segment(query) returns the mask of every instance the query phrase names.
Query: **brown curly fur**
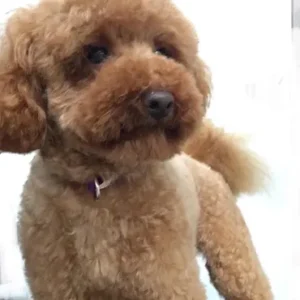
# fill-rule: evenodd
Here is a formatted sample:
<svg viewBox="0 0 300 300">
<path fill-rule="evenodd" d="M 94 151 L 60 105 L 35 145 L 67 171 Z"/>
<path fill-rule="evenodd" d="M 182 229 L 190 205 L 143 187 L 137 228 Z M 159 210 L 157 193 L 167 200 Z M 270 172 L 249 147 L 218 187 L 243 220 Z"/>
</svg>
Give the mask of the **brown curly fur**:
<svg viewBox="0 0 300 300">
<path fill-rule="evenodd" d="M 254 179 L 255 169 L 240 161 L 251 156 L 231 140 L 219 135 L 219 130 L 207 123 L 200 126 L 206 110 L 210 88 L 209 76 L 204 64 L 197 56 L 197 37 L 191 25 L 168 0 L 44 0 L 36 7 L 18 10 L 9 20 L 2 40 L 0 56 L 0 150 L 22 153 L 40 149 L 33 162 L 30 175 L 24 188 L 18 230 L 28 280 L 34 300 L 167 299 L 206 300 L 204 289 L 200 282 L 196 260 L 197 248 L 205 255 L 213 283 L 226 299 L 239 300 L 272 300 L 270 288 L 256 255 L 249 233 L 232 194 L 252 191 L 258 184 Z M 175 96 L 175 113 L 171 119 L 157 124 L 149 119 L 142 101 L 144 92 L 150 90 L 167 90 Z M 91 43 L 105 45 L 111 52 L 111 57 L 100 66 L 91 65 L 84 54 L 85 46 Z M 105 179 L 117 178 L 110 186 L 103 190 L 99 201 L 95 201 L 87 189 L 87 182 L 100 175 Z M 154 52 L 155 47 L 166 47 L 173 57 L 167 58 Z M 210 165 L 215 171 L 185 154 L 181 154 L 182 149 L 196 158 Z"/>
<path fill-rule="evenodd" d="M 198 128 L 188 140 L 184 147 L 184 151 L 190 155 L 195 159 L 209 165 L 214 170 L 222 174 L 234 195 L 238 196 L 243 193 L 253 194 L 263 190 L 267 184 L 268 178 L 268 173 L 267 168 L 259 157 L 254 153 L 248 150 L 243 139 L 239 136 L 225 133 L 223 129 L 215 127 L 209 120 L 205 120 L 203 125 Z"/>
</svg>

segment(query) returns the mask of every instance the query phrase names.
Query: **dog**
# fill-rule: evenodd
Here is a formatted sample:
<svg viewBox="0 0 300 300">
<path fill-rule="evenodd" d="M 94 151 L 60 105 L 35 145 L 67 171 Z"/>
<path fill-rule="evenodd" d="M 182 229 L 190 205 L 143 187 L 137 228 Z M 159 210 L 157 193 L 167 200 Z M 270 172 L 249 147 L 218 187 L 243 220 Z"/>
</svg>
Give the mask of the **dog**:
<svg viewBox="0 0 300 300">
<path fill-rule="evenodd" d="M 98 300 L 103 299 L 184 300 L 206 300 L 205 290 L 200 280 L 196 256 L 198 251 L 205 256 L 212 281 L 218 290 L 227 300 L 272 300 L 270 286 L 258 259 L 247 228 L 235 201 L 235 196 L 245 192 L 255 192 L 262 181 L 258 171 L 260 165 L 250 152 L 232 136 L 226 134 L 204 118 L 210 98 L 210 76 L 205 64 L 198 56 L 198 39 L 192 25 L 169 0 L 45 0 L 34 6 L 18 10 L 8 20 L 1 44 L 0 61 L 0 150 L 24 154 L 38 149 L 32 164 L 30 175 L 24 187 L 18 225 L 18 236 L 25 264 L 26 277 L 34 300 Z"/>
</svg>

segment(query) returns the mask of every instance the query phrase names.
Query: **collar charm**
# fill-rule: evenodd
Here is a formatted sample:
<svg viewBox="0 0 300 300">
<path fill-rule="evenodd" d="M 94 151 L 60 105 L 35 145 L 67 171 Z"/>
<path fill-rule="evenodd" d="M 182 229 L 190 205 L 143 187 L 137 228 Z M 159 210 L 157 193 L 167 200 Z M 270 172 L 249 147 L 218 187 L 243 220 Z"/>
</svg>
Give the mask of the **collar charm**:
<svg viewBox="0 0 300 300">
<path fill-rule="evenodd" d="M 99 176 L 100 177 L 97 177 L 92 181 L 88 183 L 88 189 L 93 195 L 95 200 L 97 200 L 100 198 L 101 194 L 101 190 L 107 188 L 113 181 L 113 179 L 107 180 L 103 180 L 103 178 Z"/>
</svg>

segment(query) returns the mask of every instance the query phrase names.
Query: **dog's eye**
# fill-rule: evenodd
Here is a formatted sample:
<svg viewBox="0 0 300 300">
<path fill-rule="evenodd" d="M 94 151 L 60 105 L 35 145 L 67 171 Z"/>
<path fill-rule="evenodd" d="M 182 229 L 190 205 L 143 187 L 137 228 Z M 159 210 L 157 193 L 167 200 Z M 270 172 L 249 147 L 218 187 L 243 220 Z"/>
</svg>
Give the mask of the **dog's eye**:
<svg viewBox="0 0 300 300">
<path fill-rule="evenodd" d="M 168 58 L 172 58 L 173 56 L 170 50 L 165 47 L 157 47 L 155 51 L 156 54 L 162 55 Z"/>
<path fill-rule="evenodd" d="M 93 45 L 89 45 L 86 49 L 86 56 L 89 61 L 94 64 L 100 64 L 105 61 L 108 57 L 109 55 L 109 51 L 106 47 L 102 47 Z"/>
</svg>

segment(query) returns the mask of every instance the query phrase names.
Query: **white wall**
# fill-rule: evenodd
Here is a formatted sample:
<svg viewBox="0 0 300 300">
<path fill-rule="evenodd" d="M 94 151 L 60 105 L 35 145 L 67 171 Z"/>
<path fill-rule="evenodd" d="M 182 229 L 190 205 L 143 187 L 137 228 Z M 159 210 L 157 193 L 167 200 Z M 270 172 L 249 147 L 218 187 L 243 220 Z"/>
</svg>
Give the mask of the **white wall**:
<svg viewBox="0 0 300 300">
<path fill-rule="evenodd" d="M 251 139 L 251 146 L 262 154 L 270 165 L 273 180 L 267 194 L 241 199 L 240 205 L 250 229 L 261 260 L 271 281 L 277 300 L 300 300 L 300 296 L 292 295 L 293 290 L 288 288 L 292 281 L 292 270 L 291 253 L 292 241 L 295 236 L 292 229 L 292 216 L 296 213 L 297 185 L 295 176 L 298 157 L 295 140 L 297 119 L 300 111 L 296 100 L 295 79 L 292 80 L 290 30 L 290 2 L 286 0 L 200 0 L 196 1 L 174 0 L 194 23 L 199 33 L 201 43 L 200 52 L 212 69 L 215 89 L 210 114 L 216 124 L 224 125 L 229 130 L 246 133 Z M 2 282 L 22 282 L 21 263 L 18 257 L 14 234 L 16 213 L 21 188 L 27 174 L 29 157 L 25 157 L 1 154 L 0 159 L 0 263 Z M 0 2 L 0 11 L 2 15 L 12 7 L 29 1 Z M 219 298 L 208 282 L 207 274 L 202 271 L 202 276 L 207 284 L 209 299 L 214 300 Z"/>
</svg>

